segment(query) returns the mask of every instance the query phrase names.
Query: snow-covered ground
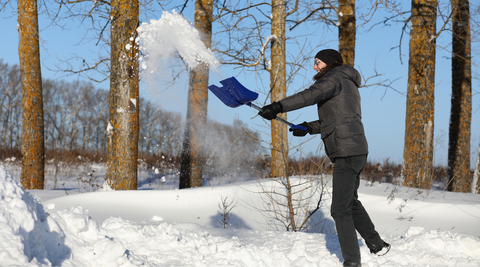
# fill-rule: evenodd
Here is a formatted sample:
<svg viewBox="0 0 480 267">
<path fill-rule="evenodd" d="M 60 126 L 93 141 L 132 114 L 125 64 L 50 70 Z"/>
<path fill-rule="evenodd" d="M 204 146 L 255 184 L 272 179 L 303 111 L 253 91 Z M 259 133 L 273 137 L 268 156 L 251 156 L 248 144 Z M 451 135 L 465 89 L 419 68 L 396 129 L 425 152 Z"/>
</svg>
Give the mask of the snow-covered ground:
<svg viewBox="0 0 480 267">
<path fill-rule="evenodd" d="M 265 197 L 267 189 L 282 190 L 278 183 L 271 179 L 200 188 L 179 190 L 100 191 L 88 193 L 75 193 L 73 189 L 67 196 L 64 190 L 22 190 L 17 177 L 13 177 L 0 165 L 0 266 L 243 266 L 341 266 L 342 258 L 333 222 L 329 215 L 330 189 L 327 182 L 323 195 L 321 209 L 317 212 L 309 232 L 287 232 L 261 209 L 269 205 Z M 387 184 L 368 184 L 363 181 L 358 193 L 383 238 L 392 245 L 391 251 L 383 257 L 372 256 L 359 236 L 363 266 L 480 266 L 480 195 L 433 191 L 420 191 Z M 226 199 L 233 203 L 226 229 L 221 222 L 222 202 Z M 292 177 L 293 184 L 306 177 Z"/>
</svg>

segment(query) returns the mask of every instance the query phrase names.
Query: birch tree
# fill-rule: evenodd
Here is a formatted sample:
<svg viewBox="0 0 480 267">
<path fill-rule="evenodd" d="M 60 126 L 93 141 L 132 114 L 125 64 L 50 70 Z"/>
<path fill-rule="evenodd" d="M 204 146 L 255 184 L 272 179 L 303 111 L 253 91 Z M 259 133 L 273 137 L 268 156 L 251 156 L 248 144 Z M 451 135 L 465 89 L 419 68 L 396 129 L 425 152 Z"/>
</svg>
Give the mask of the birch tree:
<svg viewBox="0 0 480 267">
<path fill-rule="evenodd" d="M 451 0 L 452 12 L 452 90 L 449 135 L 448 160 L 448 180 L 449 178 L 448 190 L 458 192 L 469 192 L 471 187 L 470 160 L 470 146 L 471 128 L 472 106 L 471 71 L 471 50 L 470 23 L 469 0 Z"/>
<path fill-rule="evenodd" d="M 405 137 L 402 173 L 405 186 L 424 188 L 430 188 L 433 174 L 434 101 L 435 63 L 436 47 L 436 34 L 437 0 L 412 0 L 411 15 L 411 26 L 409 46 L 409 57 L 408 80 Z"/>
<path fill-rule="evenodd" d="M 43 108 L 42 85 L 39 44 L 37 0 L 18 0 L 18 20 L 19 42 L 20 73 L 22 88 L 22 118 L 23 122 L 22 133 L 22 163 L 21 180 L 22 186 L 26 189 L 44 189 L 44 167 L 45 161 Z"/>
<path fill-rule="evenodd" d="M 471 185 L 471 193 L 474 194 L 480 194 L 480 178 L 479 180 L 480 172 L 480 143 L 479 146 L 477 150 L 477 158 L 475 166 L 475 169 Z"/>
<path fill-rule="evenodd" d="M 205 137 L 207 116 L 208 92 L 208 85 L 209 67 L 204 62 L 189 71 L 189 89 L 187 115 L 185 133 L 183 144 L 181 160 L 180 183 L 179 188 L 202 187 L 203 178 L 202 171 L 204 163 L 203 150 L 203 141 Z M 213 13 L 213 0 L 195 0 L 195 6 L 194 25 L 201 34 L 201 39 L 207 48 L 211 48 Z"/>
<path fill-rule="evenodd" d="M 112 188 L 118 190 L 130 190 L 137 189 L 137 175 L 139 124 L 139 86 L 138 57 L 139 51 L 137 43 L 135 41 L 137 34 L 136 30 L 139 25 L 139 5 L 138 0 L 129 1 L 125 0 L 113 0 L 111 3 L 111 54 L 110 58 L 111 62 L 109 107 L 108 145 L 107 152 L 108 155 L 106 177 L 107 181 Z"/>
</svg>

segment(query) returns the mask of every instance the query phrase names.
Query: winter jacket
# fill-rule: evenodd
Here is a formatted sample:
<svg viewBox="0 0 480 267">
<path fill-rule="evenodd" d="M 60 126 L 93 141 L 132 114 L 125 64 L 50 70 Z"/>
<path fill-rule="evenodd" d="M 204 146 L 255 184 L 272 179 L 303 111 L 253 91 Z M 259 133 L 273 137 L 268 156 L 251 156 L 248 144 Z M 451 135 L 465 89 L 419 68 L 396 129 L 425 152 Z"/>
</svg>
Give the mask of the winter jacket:
<svg viewBox="0 0 480 267">
<path fill-rule="evenodd" d="M 361 103 L 358 88 L 361 82 L 361 77 L 357 70 L 346 65 L 342 65 L 331 70 L 307 89 L 279 101 L 283 108 L 283 112 L 291 111 L 316 104 L 317 106 L 319 120 L 308 123 L 312 128 L 312 134 L 316 134 L 321 133 L 321 137 L 325 145 L 326 154 L 333 163 L 337 157 L 345 157 L 368 154 L 368 146 L 361 118 Z"/>
</svg>

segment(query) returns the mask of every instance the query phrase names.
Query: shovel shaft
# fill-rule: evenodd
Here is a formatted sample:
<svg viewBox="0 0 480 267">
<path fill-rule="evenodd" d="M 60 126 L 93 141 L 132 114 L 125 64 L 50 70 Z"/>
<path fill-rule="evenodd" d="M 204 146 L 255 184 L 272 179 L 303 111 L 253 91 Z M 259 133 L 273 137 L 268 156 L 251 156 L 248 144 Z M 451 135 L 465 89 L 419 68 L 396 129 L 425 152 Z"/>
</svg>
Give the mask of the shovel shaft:
<svg viewBox="0 0 480 267">
<path fill-rule="evenodd" d="M 208 88 L 213 93 L 226 105 L 233 108 L 246 104 L 260 111 L 263 109 L 251 103 L 253 101 L 258 98 L 258 93 L 249 90 L 242 85 L 235 77 L 230 77 L 219 82 L 224 86 L 220 87 L 211 84 Z M 294 129 L 297 129 L 307 131 L 305 127 L 298 125 L 293 124 L 287 121 L 280 118 L 276 117 L 276 120 L 285 124 L 289 126 Z"/>
<path fill-rule="evenodd" d="M 275 119 L 280 122 L 285 124 L 292 128 L 306 131 L 308 130 L 304 127 L 299 125 L 296 125 L 278 117 L 275 118 Z M 246 104 L 254 108 L 259 111 L 260 111 L 263 109 L 258 106 L 252 103 L 250 103 Z"/>
</svg>

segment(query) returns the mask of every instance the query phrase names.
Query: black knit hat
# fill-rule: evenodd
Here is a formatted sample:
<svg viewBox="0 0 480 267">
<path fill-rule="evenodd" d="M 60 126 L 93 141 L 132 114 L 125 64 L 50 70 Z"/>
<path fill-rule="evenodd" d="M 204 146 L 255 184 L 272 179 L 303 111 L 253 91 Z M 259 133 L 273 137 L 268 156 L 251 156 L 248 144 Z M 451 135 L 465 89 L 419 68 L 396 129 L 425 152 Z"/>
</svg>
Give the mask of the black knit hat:
<svg viewBox="0 0 480 267">
<path fill-rule="evenodd" d="M 337 51 L 333 49 L 326 49 L 318 52 L 315 57 L 319 59 L 328 65 L 329 65 L 336 61 L 343 63 L 343 59 L 340 53 Z"/>
</svg>

